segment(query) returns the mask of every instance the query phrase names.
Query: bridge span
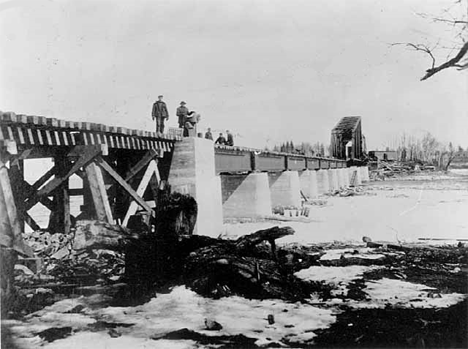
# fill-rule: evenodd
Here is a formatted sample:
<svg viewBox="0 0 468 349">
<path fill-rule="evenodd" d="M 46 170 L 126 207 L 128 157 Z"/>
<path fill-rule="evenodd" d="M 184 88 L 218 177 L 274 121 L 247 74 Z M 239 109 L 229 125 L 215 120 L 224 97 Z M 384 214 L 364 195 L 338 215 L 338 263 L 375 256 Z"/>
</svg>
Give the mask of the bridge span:
<svg viewBox="0 0 468 349">
<path fill-rule="evenodd" d="M 223 217 L 252 217 L 270 215 L 274 206 L 301 206 L 301 195 L 312 198 L 320 194 L 349 185 L 353 174 L 358 182 L 366 177 L 367 171 L 347 168 L 345 161 L 333 159 L 265 151 L 256 149 L 213 145 L 212 141 L 194 137 L 182 138 L 179 129 L 171 129 L 165 134 L 85 122 L 73 122 L 59 119 L 0 112 L 0 219 L 2 246 L 17 247 L 22 250 L 20 238 L 26 224 L 35 230 L 42 229 L 68 233 L 77 219 L 95 219 L 106 222 L 126 226 L 132 216 L 139 210 L 154 216 L 154 196 L 162 180 L 168 182 L 174 190 L 192 195 L 197 201 L 199 209 L 196 228 L 196 233 L 217 236 L 221 230 Z M 33 183 L 27 183 L 24 162 L 36 158 L 52 158 L 54 166 L 37 175 L 38 179 Z M 29 211 L 37 204 L 41 204 L 51 212 L 48 227 L 41 226 Z M 70 199 L 73 195 L 83 198 L 80 213 L 75 217 L 70 212 Z M 79 188 L 71 188 L 69 184 L 71 176 L 79 176 L 83 185 Z"/>
</svg>

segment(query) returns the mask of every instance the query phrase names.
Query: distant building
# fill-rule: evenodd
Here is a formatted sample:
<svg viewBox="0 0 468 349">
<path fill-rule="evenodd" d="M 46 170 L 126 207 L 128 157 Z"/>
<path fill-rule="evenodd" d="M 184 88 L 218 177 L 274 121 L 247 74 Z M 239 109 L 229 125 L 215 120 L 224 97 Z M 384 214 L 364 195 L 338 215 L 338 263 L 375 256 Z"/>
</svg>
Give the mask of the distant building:
<svg viewBox="0 0 468 349">
<path fill-rule="evenodd" d="M 398 160 L 398 156 L 397 151 L 393 150 L 389 150 L 383 151 L 376 150 L 372 151 L 369 151 L 369 157 L 372 159 L 377 158 L 378 160 L 391 161 L 396 161 Z"/>
<path fill-rule="evenodd" d="M 365 152 L 365 139 L 362 133 L 361 126 L 361 116 L 349 116 L 341 119 L 336 126 L 332 129 L 331 138 L 331 155 L 336 158 L 346 160 L 350 160 L 354 159 L 358 160 L 362 159 Z"/>
</svg>

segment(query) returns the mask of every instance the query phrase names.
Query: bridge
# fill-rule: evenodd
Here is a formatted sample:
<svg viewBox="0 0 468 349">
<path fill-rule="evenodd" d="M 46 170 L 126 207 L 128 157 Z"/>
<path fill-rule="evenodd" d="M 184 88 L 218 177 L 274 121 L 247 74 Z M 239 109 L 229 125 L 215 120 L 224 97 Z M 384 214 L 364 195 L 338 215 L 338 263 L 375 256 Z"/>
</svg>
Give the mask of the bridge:
<svg viewBox="0 0 468 349">
<path fill-rule="evenodd" d="M 39 116 L 19 115 L 12 112 L 0 112 L 0 225 L 10 233 L 0 234 L 3 246 L 21 246 L 10 237 L 20 237 L 26 225 L 35 230 L 44 229 L 67 233 L 77 219 L 95 219 L 106 222 L 126 226 L 133 215 L 140 210 L 154 216 L 154 198 L 161 181 L 167 181 L 173 190 L 192 195 L 197 201 L 199 209 L 196 230 L 199 234 L 218 236 L 224 217 L 250 217 L 270 215 L 274 206 L 301 206 L 301 195 L 312 198 L 320 194 L 349 185 L 353 172 L 357 182 L 368 177 L 367 169 L 348 168 L 343 160 L 264 151 L 249 148 L 212 145 L 212 141 L 194 137 L 182 138 L 179 129 L 172 129 L 166 134 L 86 122 L 76 122 Z M 55 166 L 44 172 L 33 184 L 25 180 L 25 161 L 39 158 L 52 158 Z M 41 227 L 30 212 L 31 208 L 40 203 L 50 211 L 49 227 Z M 75 218 L 70 212 L 70 199 L 74 196 L 81 196 L 83 201 L 79 214 Z M 75 175 L 82 179 L 82 188 L 69 188 L 70 177 Z"/>
</svg>

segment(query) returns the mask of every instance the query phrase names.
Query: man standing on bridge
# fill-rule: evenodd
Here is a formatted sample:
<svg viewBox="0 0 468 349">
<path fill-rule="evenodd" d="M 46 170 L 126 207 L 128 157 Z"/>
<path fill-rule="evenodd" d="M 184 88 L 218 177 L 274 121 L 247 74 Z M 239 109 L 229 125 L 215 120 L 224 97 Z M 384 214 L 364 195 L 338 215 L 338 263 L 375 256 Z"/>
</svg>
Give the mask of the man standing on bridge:
<svg viewBox="0 0 468 349">
<path fill-rule="evenodd" d="M 229 130 L 226 130 L 227 138 L 226 145 L 233 146 L 234 146 L 234 139 L 232 133 L 231 134 Z"/>
<path fill-rule="evenodd" d="M 178 120 L 179 128 L 184 128 L 184 125 L 186 121 L 189 111 L 185 105 L 187 104 L 183 101 L 181 101 L 180 105 L 181 106 L 177 108 L 176 113 Z"/>
<path fill-rule="evenodd" d="M 156 118 L 156 132 L 164 133 L 164 121 L 169 118 L 169 116 L 166 104 L 162 100 L 163 96 L 159 94 L 158 99 L 158 101 L 157 101 L 153 104 L 152 115 L 153 122 Z"/>
</svg>

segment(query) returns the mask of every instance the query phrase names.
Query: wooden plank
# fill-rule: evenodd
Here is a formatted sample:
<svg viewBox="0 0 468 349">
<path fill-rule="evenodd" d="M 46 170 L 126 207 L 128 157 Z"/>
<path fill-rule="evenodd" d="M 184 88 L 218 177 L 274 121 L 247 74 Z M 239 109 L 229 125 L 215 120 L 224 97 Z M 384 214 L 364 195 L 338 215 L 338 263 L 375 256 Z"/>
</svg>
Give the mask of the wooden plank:
<svg viewBox="0 0 468 349">
<path fill-rule="evenodd" d="M 25 189 L 25 198 L 27 198 L 34 194 L 36 192 L 37 188 L 35 188 L 30 184 L 24 180 L 23 179 L 22 184 L 22 185 Z M 50 210 L 50 211 L 54 211 L 55 209 L 55 205 L 53 201 L 51 200 L 46 196 L 45 196 L 40 199 L 40 203 Z"/>
<path fill-rule="evenodd" d="M 103 145 L 87 145 L 89 146 L 83 145 L 78 145 L 71 149 L 67 155 L 69 157 L 78 157 L 80 156 L 85 152 L 91 149 L 94 149 L 99 152 L 104 156 L 108 156 L 108 148 L 106 145 L 102 144 Z"/>
<path fill-rule="evenodd" d="M 84 192 L 83 188 L 69 188 L 68 191 L 69 195 L 72 196 L 81 196 L 85 193 Z"/>
<path fill-rule="evenodd" d="M 108 173 L 127 193 L 143 208 L 152 215 L 154 216 L 154 211 L 150 208 L 139 194 L 133 190 L 127 182 L 106 162 L 102 157 L 99 157 L 95 160 L 98 165 Z"/>
<path fill-rule="evenodd" d="M 58 119 L 58 127 L 61 128 L 65 128 L 69 127 L 67 125 L 68 122 L 67 121 L 62 119 Z"/>
<path fill-rule="evenodd" d="M 47 118 L 47 125 L 53 127 L 58 127 L 58 119 L 54 118 Z"/>
<path fill-rule="evenodd" d="M 23 254 L 29 254 L 23 240 L 22 235 L 21 225 L 18 218 L 16 205 L 7 169 L 5 163 L 0 162 L 0 199 L 5 203 L 10 227 L 11 231 L 12 246 L 10 247 Z M 4 235 L 3 234 L 4 228 L 0 234 Z"/>
<path fill-rule="evenodd" d="M 126 173 L 125 180 L 127 182 L 131 179 L 138 173 L 146 166 L 148 165 L 150 161 L 157 157 L 160 157 L 161 152 L 157 150 L 152 149 L 145 153 L 141 160 L 136 164 Z"/>
<path fill-rule="evenodd" d="M 2 191 L 0 187 L 0 225 L 3 229 L 0 229 L 0 245 L 3 247 L 12 248 L 14 245 L 14 240 L 13 235 L 11 230 L 11 226 L 7 209 L 7 205 L 5 201 L 5 198 L 3 194 L 3 189 Z"/>
<path fill-rule="evenodd" d="M 24 212 L 23 215 L 24 221 L 30 226 L 33 231 L 37 231 L 41 230 L 41 228 L 38 224 L 28 213 Z"/>
<path fill-rule="evenodd" d="M 158 173 L 157 177 L 159 175 L 156 161 L 151 160 L 147 168 L 137 189 L 136 194 L 142 198 L 151 180 L 151 178 L 155 176 L 155 173 Z M 135 214 L 137 210 L 137 205 L 134 201 L 131 202 L 128 210 L 122 223 L 126 227 L 131 216 Z M 145 201 L 143 201 L 147 207 L 149 207 Z M 146 209 L 143 205 L 142 207 Z"/>
<path fill-rule="evenodd" d="M 56 208 L 53 212 L 56 219 L 56 232 L 67 234 L 69 234 L 71 229 L 70 204 L 68 189 L 69 187 L 69 178 L 63 180 L 59 187 L 55 190 L 54 201 L 56 205 Z M 65 154 L 61 154 L 54 158 L 57 169 L 57 173 L 56 176 L 61 177 L 66 175 L 67 171 L 70 166 L 68 158 Z"/>
<path fill-rule="evenodd" d="M 26 202 L 25 207 L 26 211 L 40 201 L 41 198 L 48 195 L 59 186 L 63 181 L 67 179 L 82 167 L 86 166 L 89 163 L 97 156 L 101 154 L 101 149 L 98 147 L 89 147 L 84 150 L 82 154 L 62 177 L 57 176 L 46 184 L 39 190 Z"/>
<path fill-rule="evenodd" d="M 55 175 L 56 168 L 55 166 L 50 169 L 35 182 L 31 185 L 31 187 L 34 191 L 38 189 L 45 183 L 54 175 Z"/>
<path fill-rule="evenodd" d="M 104 181 L 101 170 L 94 162 L 90 162 L 85 168 L 89 185 L 89 187 L 94 205 L 97 218 L 99 221 L 103 221 L 112 224 L 114 223 L 107 193 L 105 188 Z"/>
<path fill-rule="evenodd" d="M 14 156 L 10 161 L 10 166 L 9 173 L 10 183 L 16 204 L 18 220 L 21 228 L 21 232 L 24 232 L 24 221 L 22 213 L 22 204 L 23 203 L 27 193 L 25 189 L 27 188 L 21 184 L 24 180 L 24 161 L 21 157 L 22 153 L 20 156 Z"/>
<path fill-rule="evenodd" d="M 0 143 L 0 151 L 5 151 L 12 155 L 14 155 L 18 153 L 16 142 L 11 140 L 1 140 Z"/>
</svg>

